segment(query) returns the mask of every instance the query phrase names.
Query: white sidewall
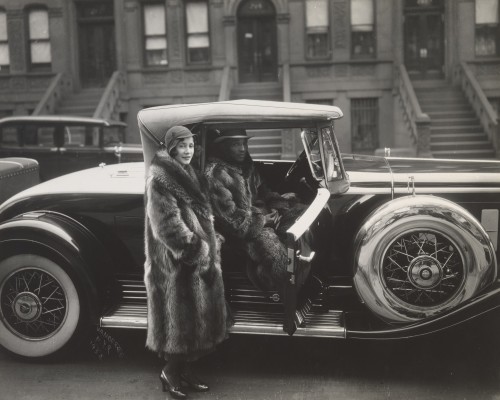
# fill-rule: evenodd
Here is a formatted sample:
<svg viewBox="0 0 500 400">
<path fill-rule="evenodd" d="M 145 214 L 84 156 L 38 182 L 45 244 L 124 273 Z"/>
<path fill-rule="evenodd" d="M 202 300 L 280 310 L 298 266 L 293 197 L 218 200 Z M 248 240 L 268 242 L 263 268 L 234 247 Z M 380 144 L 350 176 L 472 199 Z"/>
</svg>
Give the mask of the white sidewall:
<svg viewBox="0 0 500 400">
<path fill-rule="evenodd" d="M 27 357 L 40 357 L 47 356 L 54 353 L 63 347 L 72 337 L 75 333 L 80 316 L 80 301 L 77 290 L 68 274 L 57 264 L 49 259 L 38 255 L 30 254 L 23 254 L 10 257 L 0 262 L 0 288 L 4 280 L 13 273 L 26 267 L 39 269 L 48 273 L 57 280 L 65 292 L 67 311 L 64 321 L 58 330 L 52 335 L 46 338 L 29 340 L 16 335 L 5 325 L 5 321 L 0 318 L 0 345 L 12 352 L 19 355 Z"/>
</svg>

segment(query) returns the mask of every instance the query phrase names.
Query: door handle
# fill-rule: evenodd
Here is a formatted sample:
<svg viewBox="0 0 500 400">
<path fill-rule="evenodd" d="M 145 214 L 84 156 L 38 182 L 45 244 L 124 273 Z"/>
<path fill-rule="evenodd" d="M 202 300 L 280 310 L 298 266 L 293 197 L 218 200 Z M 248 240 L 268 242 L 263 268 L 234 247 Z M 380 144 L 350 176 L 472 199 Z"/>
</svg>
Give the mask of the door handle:
<svg viewBox="0 0 500 400">
<path fill-rule="evenodd" d="M 315 253 L 313 250 L 308 257 L 303 256 L 300 254 L 298 255 L 298 259 L 302 262 L 310 263 L 313 259 L 315 255 Z"/>
<path fill-rule="evenodd" d="M 51 147 L 50 150 L 52 152 L 56 152 L 60 149 L 57 147 Z"/>
</svg>

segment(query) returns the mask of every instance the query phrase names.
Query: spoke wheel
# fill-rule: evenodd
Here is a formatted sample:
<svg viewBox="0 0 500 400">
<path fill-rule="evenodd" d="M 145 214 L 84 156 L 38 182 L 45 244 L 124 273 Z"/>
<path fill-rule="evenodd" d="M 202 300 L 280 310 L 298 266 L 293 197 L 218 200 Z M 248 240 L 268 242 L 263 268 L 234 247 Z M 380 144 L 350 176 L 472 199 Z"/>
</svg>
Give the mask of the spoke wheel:
<svg viewBox="0 0 500 400">
<path fill-rule="evenodd" d="M 76 333 L 80 315 L 80 301 L 77 290 L 70 277 L 62 267 L 48 258 L 31 254 L 24 254 L 10 257 L 0 262 L 0 344 L 12 352 L 22 356 L 33 357 L 40 357 L 52 354 L 63 348 Z"/>
<path fill-rule="evenodd" d="M 420 230 L 407 233 L 391 243 L 386 251 L 383 259 L 382 278 L 389 292 L 400 300 L 410 305 L 426 307 L 439 305 L 451 299 L 461 288 L 464 280 L 464 263 L 462 255 L 459 249 L 451 239 L 440 233 L 427 230 Z"/>
</svg>

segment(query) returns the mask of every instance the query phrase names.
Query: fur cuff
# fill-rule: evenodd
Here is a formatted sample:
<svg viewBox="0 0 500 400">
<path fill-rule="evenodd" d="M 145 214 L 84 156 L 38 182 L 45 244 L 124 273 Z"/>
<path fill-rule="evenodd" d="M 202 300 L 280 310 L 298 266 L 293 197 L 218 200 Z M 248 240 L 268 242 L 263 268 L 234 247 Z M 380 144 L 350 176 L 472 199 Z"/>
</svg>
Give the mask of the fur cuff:
<svg viewBox="0 0 500 400">
<path fill-rule="evenodd" d="M 185 248 L 182 253 L 181 259 L 182 263 L 191 266 L 195 266 L 200 263 L 205 263 L 208 258 L 209 254 L 209 247 L 207 243 L 203 240 L 201 240 L 199 236 L 193 235 L 192 241 Z"/>
<path fill-rule="evenodd" d="M 266 221 L 265 217 L 266 216 L 262 214 L 261 210 L 255 207 L 251 207 L 251 211 L 252 215 L 251 222 L 248 229 L 246 237 L 248 239 L 252 239 L 259 235 L 264 227 Z"/>
</svg>

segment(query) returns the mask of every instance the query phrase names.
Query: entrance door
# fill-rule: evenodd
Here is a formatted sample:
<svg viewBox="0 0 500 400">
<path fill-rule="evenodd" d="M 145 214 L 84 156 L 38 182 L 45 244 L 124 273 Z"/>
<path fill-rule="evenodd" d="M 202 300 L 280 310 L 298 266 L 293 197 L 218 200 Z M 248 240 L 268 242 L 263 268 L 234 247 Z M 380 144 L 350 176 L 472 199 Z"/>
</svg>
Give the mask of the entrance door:
<svg viewBox="0 0 500 400">
<path fill-rule="evenodd" d="M 444 17 L 442 8 L 434 6 L 432 1 L 416 2 L 425 6 L 407 8 L 405 12 L 405 21 L 404 25 L 405 41 L 405 64 L 409 74 L 414 77 L 419 78 L 439 78 L 443 76 L 444 56 Z"/>
<path fill-rule="evenodd" d="M 277 50 L 276 27 L 276 13 L 274 7 L 270 1 L 266 0 L 248 0 L 243 2 L 238 11 L 238 28 L 237 26 L 239 76 L 240 82 L 254 82 L 277 81 Z"/>
<path fill-rule="evenodd" d="M 113 12 L 113 1 L 105 1 L 103 2 L 86 2 L 77 4 L 79 42 L 80 74 L 82 87 L 101 87 L 106 85 L 109 79 L 116 68 L 115 34 Z"/>
</svg>

